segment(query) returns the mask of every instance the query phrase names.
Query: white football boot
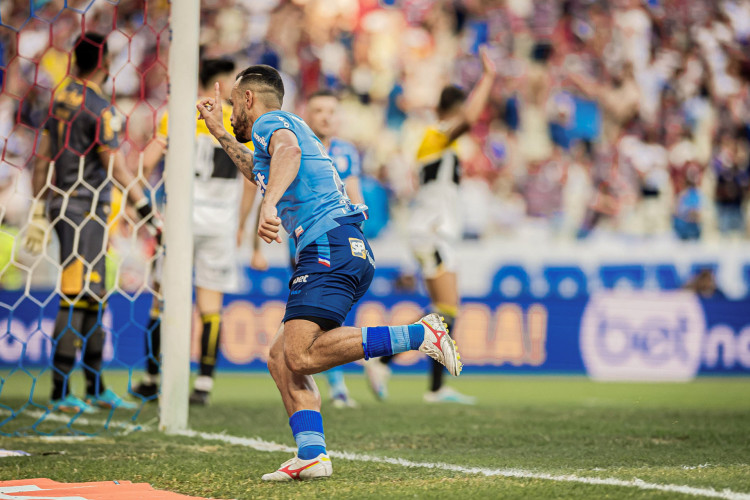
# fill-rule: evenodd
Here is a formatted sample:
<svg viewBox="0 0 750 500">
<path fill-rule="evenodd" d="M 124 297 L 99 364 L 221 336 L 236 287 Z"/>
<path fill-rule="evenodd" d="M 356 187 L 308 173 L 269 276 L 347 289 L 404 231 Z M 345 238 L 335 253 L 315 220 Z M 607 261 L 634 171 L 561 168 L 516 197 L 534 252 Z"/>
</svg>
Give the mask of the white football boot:
<svg viewBox="0 0 750 500">
<path fill-rule="evenodd" d="M 332 475 L 332 464 L 328 455 L 322 453 L 315 458 L 308 460 L 301 459 L 295 455 L 295 457 L 283 463 L 278 470 L 262 476 L 262 480 L 267 481 L 281 481 L 304 480 L 315 479 L 329 477 Z"/>
<path fill-rule="evenodd" d="M 424 327 L 425 331 L 425 336 L 419 350 L 445 366 L 448 372 L 457 377 L 461 372 L 463 365 L 460 360 L 460 356 L 457 350 L 455 343 L 448 334 L 448 330 L 447 325 L 443 323 L 442 319 L 437 313 L 431 313 L 421 319 L 418 323 Z"/>
</svg>

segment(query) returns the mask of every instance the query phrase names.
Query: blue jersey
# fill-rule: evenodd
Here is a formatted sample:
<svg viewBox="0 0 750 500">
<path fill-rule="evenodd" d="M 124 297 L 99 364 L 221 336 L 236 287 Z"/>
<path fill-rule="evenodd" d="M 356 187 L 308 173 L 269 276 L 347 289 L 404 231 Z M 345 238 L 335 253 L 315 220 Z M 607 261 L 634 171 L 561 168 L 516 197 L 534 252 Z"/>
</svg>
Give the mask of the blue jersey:
<svg viewBox="0 0 750 500">
<path fill-rule="evenodd" d="M 353 144 L 347 141 L 333 137 L 328 148 L 328 154 L 337 170 L 340 178 L 344 181 L 351 176 L 359 177 L 361 174 L 361 165 L 359 153 Z M 294 256 L 296 252 L 294 239 L 290 238 L 289 243 L 290 256 Z"/>
<path fill-rule="evenodd" d="M 361 166 L 359 153 L 353 144 L 335 137 L 331 139 L 328 154 L 332 159 L 341 179 L 345 179 L 351 176 L 359 177 L 361 174 Z"/>
<path fill-rule="evenodd" d="M 367 207 L 363 205 L 353 205 L 345 193 L 343 184 L 333 162 L 320 141 L 304 121 L 292 113 L 281 111 L 274 111 L 263 114 L 254 122 L 252 130 L 253 143 L 255 148 L 253 175 L 264 196 L 270 168 L 270 155 L 267 149 L 274 131 L 284 128 L 291 131 L 296 135 L 301 151 L 300 169 L 298 173 L 277 204 L 278 213 L 284 228 L 294 240 L 297 247 L 296 254 L 325 233 L 341 225 L 337 219 L 347 217 L 346 222 L 357 220 L 356 215 L 360 216 L 359 220 L 364 220 Z"/>
</svg>

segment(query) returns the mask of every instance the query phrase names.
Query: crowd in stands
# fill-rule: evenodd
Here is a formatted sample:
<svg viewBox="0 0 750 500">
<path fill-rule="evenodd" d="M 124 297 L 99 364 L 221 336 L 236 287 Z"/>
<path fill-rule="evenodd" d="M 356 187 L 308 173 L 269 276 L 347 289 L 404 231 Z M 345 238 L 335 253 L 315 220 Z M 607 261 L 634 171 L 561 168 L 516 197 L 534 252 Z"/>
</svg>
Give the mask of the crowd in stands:
<svg viewBox="0 0 750 500">
<path fill-rule="evenodd" d="M 750 184 L 750 0 L 202 0 L 200 42 L 203 57 L 231 57 L 239 64 L 266 63 L 281 70 L 286 86 L 285 109 L 304 115 L 304 97 L 321 88 L 333 89 L 342 96 L 341 135 L 360 148 L 373 206 L 391 207 L 376 217 L 398 220 L 416 186 L 415 153 L 425 127 L 435 122 L 434 109 L 442 86 L 453 83 L 469 89 L 480 76 L 479 46 L 487 45 L 499 71 L 490 103 L 479 123 L 458 144 L 463 167 L 461 191 L 465 238 L 536 233 L 562 238 L 676 238 L 693 241 L 748 237 Z M 108 89 L 128 122 L 125 146 L 132 168 L 137 169 L 139 154 L 155 136 L 155 125 L 166 107 L 169 46 L 167 0 L 122 0 L 118 5 L 96 0 L 83 17 L 70 8 L 60 12 L 62 0 L 36 1 L 35 18 L 29 19 L 29 0 L 9 0 L 0 7 L 3 24 L 17 29 L 0 28 L 3 92 L 0 96 L 0 148 L 4 149 L 0 177 L 0 203 L 24 193 L 35 130 L 45 118 L 51 89 L 66 76 L 71 45 L 85 17 L 85 28 L 107 32 L 114 65 Z M 5 210 L 3 224 L 21 225 L 27 205 L 10 203 Z M 387 193 L 388 203 L 379 203 L 379 193 Z"/>
</svg>

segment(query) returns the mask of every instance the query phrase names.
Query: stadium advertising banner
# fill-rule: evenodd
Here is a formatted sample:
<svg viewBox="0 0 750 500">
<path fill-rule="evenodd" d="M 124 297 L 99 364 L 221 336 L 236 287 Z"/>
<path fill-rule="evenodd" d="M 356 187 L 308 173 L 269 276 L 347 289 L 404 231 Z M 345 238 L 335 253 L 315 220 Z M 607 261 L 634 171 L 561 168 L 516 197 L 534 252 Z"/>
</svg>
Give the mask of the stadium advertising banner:
<svg viewBox="0 0 750 500">
<path fill-rule="evenodd" d="M 605 290 L 565 298 L 552 290 L 542 297 L 522 294 L 512 299 L 496 291 L 480 297 L 467 297 L 463 300 L 455 333 L 468 373 L 587 374 L 595 380 L 688 381 L 698 375 L 715 374 L 750 375 L 750 298 L 735 300 L 724 298 L 700 299 L 695 294 L 680 290 Z M 264 369 L 269 347 L 283 314 L 286 295 L 286 271 L 277 269 L 251 280 L 249 293 L 226 296 L 219 369 L 248 370 Z M 50 360 L 52 330 L 58 302 L 50 292 L 35 292 L 30 296 L 6 291 L 0 293 L 0 303 L 6 304 L 0 316 L 0 365 L 5 369 L 45 366 Z M 139 296 L 132 308 L 129 297 L 114 295 L 102 320 L 108 334 L 104 356 L 108 367 L 115 369 L 141 368 L 145 361 L 145 334 L 151 300 L 149 295 Z M 379 270 L 380 278 L 347 319 L 347 323 L 359 326 L 409 323 L 419 318 L 428 302 L 422 293 L 399 293 L 386 285 L 389 270 Z M 427 367 L 426 359 L 419 352 L 409 352 L 398 356 L 394 362 L 401 371 L 424 371 Z M 193 333 L 193 359 L 197 360 L 200 322 L 195 320 Z M 359 370 L 355 364 L 348 369 Z"/>
</svg>

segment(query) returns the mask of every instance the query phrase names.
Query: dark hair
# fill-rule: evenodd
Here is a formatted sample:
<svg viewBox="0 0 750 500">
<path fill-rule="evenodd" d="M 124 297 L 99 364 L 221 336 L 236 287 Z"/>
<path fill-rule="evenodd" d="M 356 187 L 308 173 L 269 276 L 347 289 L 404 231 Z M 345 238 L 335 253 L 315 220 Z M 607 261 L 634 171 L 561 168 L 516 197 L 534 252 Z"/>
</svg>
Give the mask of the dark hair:
<svg viewBox="0 0 750 500">
<path fill-rule="evenodd" d="M 550 43 L 546 41 L 540 41 L 535 44 L 532 49 L 531 54 L 531 58 L 535 61 L 541 63 L 545 63 L 549 60 L 552 55 L 554 49 Z"/>
<path fill-rule="evenodd" d="M 272 93 L 278 102 L 279 107 L 282 104 L 284 95 L 284 88 L 282 79 L 278 71 L 270 66 L 266 65 L 254 65 L 249 67 L 237 74 L 238 84 L 240 88 L 247 86 L 252 86 L 256 92 L 263 93 Z"/>
<path fill-rule="evenodd" d="M 233 72 L 235 69 L 235 64 L 233 60 L 221 58 L 222 59 L 205 59 L 201 61 L 199 73 L 199 80 L 202 86 L 205 87 L 210 84 L 217 75 Z"/>
<path fill-rule="evenodd" d="M 440 114 L 448 112 L 456 106 L 462 104 L 466 98 L 466 93 L 461 88 L 451 85 L 446 87 L 442 90 L 437 108 L 438 113 Z"/>
<path fill-rule="evenodd" d="M 332 97 L 338 100 L 338 95 L 331 90 L 327 89 L 320 89 L 310 94 L 307 98 L 308 101 L 318 97 Z"/>
<path fill-rule="evenodd" d="M 77 38 L 74 46 L 75 64 L 79 74 L 84 75 L 89 73 L 98 68 L 101 64 L 102 59 L 108 54 L 108 47 L 104 36 L 94 32 L 87 32 Z"/>
</svg>

